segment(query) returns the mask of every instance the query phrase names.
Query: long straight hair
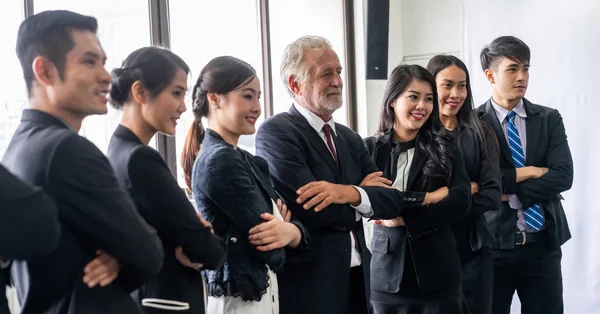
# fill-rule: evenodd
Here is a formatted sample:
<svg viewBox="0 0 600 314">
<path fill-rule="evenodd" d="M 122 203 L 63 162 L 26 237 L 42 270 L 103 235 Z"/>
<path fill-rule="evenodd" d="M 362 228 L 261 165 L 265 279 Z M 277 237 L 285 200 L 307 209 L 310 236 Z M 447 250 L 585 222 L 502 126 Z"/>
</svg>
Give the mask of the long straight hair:
<svg viewBox="0 0 600 314">
<path fill-rule="evenodd" d="M 466 65 L 457 57 L 450 55 L 435 55 L 429 62 L 426 69 L 432 74 L 435 79 L 441 71 L 451 66 L 455 66 L 463 70 L 466 75 L 466 82 L 467 96 L 464 101 L 456 116 L 459 128 L 472 130 L 481 149 L 488 160 L 487 145 L 484 134 L 486 130 L 492 134 L 494 134 L 490 126 L 486 122 L 481 121 L 474 110 L 472 91 L 470 83 L 470 76 Z M 494 145 L 498 146 L 496 141 Z"/>
<path fill-rule="evenodd" d="M 389 77 L 383 99 L 378 131 L 375 137 L 380 138 L 385 134 L 393 131 L 395 127 L 395 116 L 394 109 L 392 105 L 402 94 L 404 94 L 412 82 L 418 80 L 430 84 L 433 92 L 433 108 L 432 112 L 427 120 L 419 130 L 418 135 L 417 147 L 427 158 L 423 171 L 427 177 L 441 179 L 447 184 L 450 182 L 452 170 L 452 163 L 454 159 L 453 152 L 453 141 L 451 135 L 446 130 L 440 120 L 439 116 L 438 99 L 435 81 L 431 73 L 424 68 L 418 65 L 400 65 L 393 70 Z"/>
</svg>

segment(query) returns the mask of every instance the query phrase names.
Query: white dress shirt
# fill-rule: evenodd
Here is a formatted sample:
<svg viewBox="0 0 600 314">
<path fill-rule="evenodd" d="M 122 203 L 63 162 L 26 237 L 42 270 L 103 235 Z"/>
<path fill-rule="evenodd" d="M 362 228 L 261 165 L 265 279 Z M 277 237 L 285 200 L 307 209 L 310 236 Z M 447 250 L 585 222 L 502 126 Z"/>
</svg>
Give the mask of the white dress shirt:
<svg viewBox="0 0 600 314">
<path fill-rule="evenodd" d="M 333 118 L 326 122 L 309 110 L 295 103 L 294 106 L 298 111 L 307 121 L 311 126 L 319 135 L 327 146 L 327 141 L 325 133 L 323 130 L 323 125 L 328 124 L 331 128 L 332 136 L 337 136 L 335 125 Z M 360 194 L 361 198 L 361 203 L 357 206 L 351 206 L 355 209 L 356 221 L 360 221 L 362 216 L 369 218 L 373 215 L 373 211 L 370 200 L 367 193 L 361 187 L 353 186 Z M 360 253 L 356 248 L 354 236 L 350 231 L 352 253 L 351 251 L 351 267 L 353 267 L 361 265 L 361 257 Z M 337 152 L 335 145 L 335 141 L 332 141 L 334 148 Z"/>
</svg>

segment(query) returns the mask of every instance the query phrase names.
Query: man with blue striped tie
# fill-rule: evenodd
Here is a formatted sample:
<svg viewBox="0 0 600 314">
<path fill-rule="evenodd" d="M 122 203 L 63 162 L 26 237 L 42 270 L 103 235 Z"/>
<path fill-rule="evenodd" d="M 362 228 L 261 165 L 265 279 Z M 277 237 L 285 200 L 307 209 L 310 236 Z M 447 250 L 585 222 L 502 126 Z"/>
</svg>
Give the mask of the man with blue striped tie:
<svg viewBox="0 0 600 314">
<path fill-rule="evenodd" d="M 571 188 L 573 177 L 573 164 L 561 115 L 557 110 L 531 103 L 524 98 L 529 79 L 530 49 L 524 42 L 512 36 L 504 36 L 496 39 L 483 49 L 480 56 L 482 68 L 493 90 L 491 99 L 477 109 L 481 118 L 494 127 L 501 153 L 500 164 L 502 179 L 503 200 L 498 209 L 485 214 L 496 240 L 492 246 L 494 261 L 494 281 L 493 314 L 509 314 L 513 295 L 516 290 L 522 305 L 521 312 L 529 314 L 544 313 L 563 313 L 561 260 L 562 254 L 560 246 L 571 237 L 561 201 L 561 193 Z"/>
</svg>

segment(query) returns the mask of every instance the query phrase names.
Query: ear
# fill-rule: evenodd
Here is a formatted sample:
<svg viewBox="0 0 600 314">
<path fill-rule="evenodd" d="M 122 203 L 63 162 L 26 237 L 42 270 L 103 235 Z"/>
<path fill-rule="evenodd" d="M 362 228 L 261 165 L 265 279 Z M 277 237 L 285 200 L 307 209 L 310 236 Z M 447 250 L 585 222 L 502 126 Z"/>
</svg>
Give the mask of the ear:
<svg viewBox="0 0 600 314">
<path fill-rule="evenodd" d="M 488 81 L 492 84 L 496 83 L 495 82 L 495 76 L 494 71 L 488 68 L 488 69 L 485 70 L 484 73 Z"/>
<path fill-rule="evenodd" d="M 58 69 L 56 67 L 51 61 L 44 57 L 38 56 L 33 60 L 32 65 L 32 70 L 35 77 L 39 84 L 43 86 L 48 86 L 53 84 L 57 78 L 59 79 L 58 73 Z"/>
<path fill-rule="evenodd" d="M 295 94 L 295 95 L 300 93 L 300 86 L 296 79 L 293 75 L 290 75 L 288 78 L 288 85 L 293 94 Z"/>
<path fill-rule="evenodd" d="M 142 104 L 146 102 L 148 94 L 147 90 L 146 90 L 141 81 L 137 80 L 133 84 L 131 88 L 131 93 L 134 101 L 140 104 Z"/>
<path fill-rule="evenodd" d="M 212 107 L 216 109 L 218 109 L 220 108 L 219 104 L 220 105 L 221 96 L 215 93 L 208 93 L 207 96 L 207 98 L 209 102 L 210 107 Z"/>
</svg>

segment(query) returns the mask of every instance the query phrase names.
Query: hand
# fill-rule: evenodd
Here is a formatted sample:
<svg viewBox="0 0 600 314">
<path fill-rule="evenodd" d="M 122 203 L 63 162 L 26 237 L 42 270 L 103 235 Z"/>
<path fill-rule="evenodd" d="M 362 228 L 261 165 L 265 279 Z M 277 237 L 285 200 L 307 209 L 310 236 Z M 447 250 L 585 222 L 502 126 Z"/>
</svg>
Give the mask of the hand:
<svg viewBox="0 0 600 314">
<path fill-rule="evenodd" d="M 359 185 L 360 186 L 377 186 L 382 187 L 391 188 L 392 181 L 384 177 L 383 176 L 383 172 L 379 171 L 378 172 L 374 172 L 366 176 Z"/>
<path fill-rule="evenodd" d="M 507 194 L 502 194 L 502 198 L 500 199 L 503 201 L 507 201 L 508 203 L 509 199 L 509 198 Z"/>
<path fill-rule="evenodd" d="M 211 233 L 215 234 L 214 233 L 214 229 L 213 231 L 212 225 L 211 223 L 203 219 L 202 215 L 199 213 L 197 213 L 197 216 L 201 222 L 204 226 L 210 228 Z"/>
<path fill-rule="evenodd" d="M 535 169 L 533 178 L 536 179 L 540 178 L 541 177 L 547 173 L 549 169 L 545 167 L 532 167 Z"/>
<path fill-rule="evenodd" d="M 178 246 L 175 250 L 175 256 L 176 258 L 183 266 L 191 268 L 197 271 L 201 269 L 204 265 L 200 263 L 195 263 L 191 261 L 183 251 L 182 247 Z"/>
<path fill-rule="evenodd" d="M 429 206 L 429 205 L 438 203 L 448 196 L 449 192 L 449 188 L 444 186 L 431 193 L 427 193 L 425 198 L 422 204 L 422 206 Z"/>
<path fill-rule="evenodd" d="M 282 199 L 277 199 L 276 205 L 280 212 L 283 218 L 284 223 L 285 222 L 289 222 L 291 219 L 291 211 L 289 211 L 287 207 L 281 200 Z"/>
<path fill-rule="evenodd" d="M 266 221 L 249 230 L 249 239 L 251 244 L 257 246 L 258 251 L 268 251 L 289 246 L 293 248 L 299 245 L 301 238 L 301 233 L 295 225 L 291 223 L 282 221 L 269 213 L 262 213 L 261 218 Z"/>
<path fill-rule="evenodd" d="M 335 184 L 324 181 L 316 181 L 307 184 L 299 189 L 296 193 L 300 196 L 296 200 L 299 205 L 307 201 L 302 207 L 307 210 L 313 207 L 315 212 L 319 212 L 331 204 L 350 204 L 357 207 L 361 201 L 360 193 L 354 187 L 346 185 Z"/>
<path fill-rule="evenodd" d="M 404 223 L 403 217 L 400 216 L 393 219 L 387 220 L 374 220 L 374 222 L 375 224 L 390 228 L 400 227 L 401 226 L 405 226 L 405 221 Z"/>
<path fill-rule="evenodd" d="M 84 273 L 83 282 L 87 284 L 90 289 L 99 284 L 102 288 L 111 283 L 118 275 L 122 265 L 112 256 L 100 250 L 96 251 L 97 257 L 89 263 L 88 263 L 84 269 Z"/>
<path fill-rule="evenodd" d="M 479 192 L 479 187 L 477 183 L 475 182 L 471 182 L 471 194 L 475 194 Z"/>
</svg>

